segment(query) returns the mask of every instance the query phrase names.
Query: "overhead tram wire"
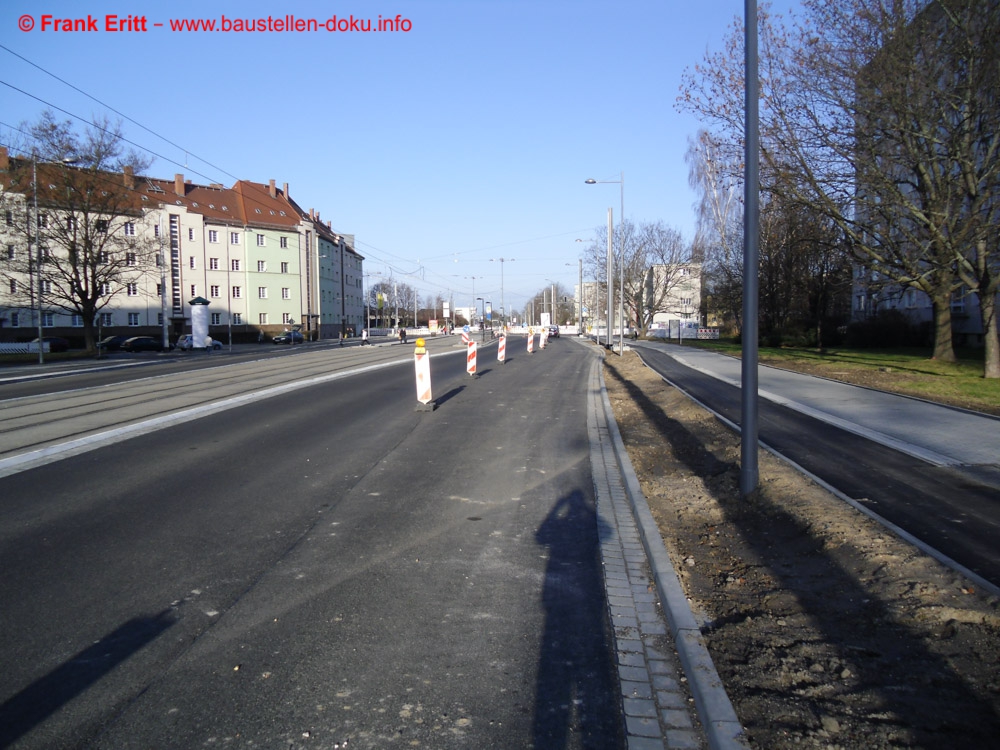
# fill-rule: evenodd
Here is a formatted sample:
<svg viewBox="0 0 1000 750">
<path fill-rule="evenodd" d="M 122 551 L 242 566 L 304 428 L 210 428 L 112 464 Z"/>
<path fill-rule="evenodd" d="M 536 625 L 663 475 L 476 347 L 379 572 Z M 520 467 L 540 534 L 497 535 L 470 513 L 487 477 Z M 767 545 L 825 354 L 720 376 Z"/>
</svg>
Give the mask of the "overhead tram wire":
<svg viewBox="0 0 1000 750">
<path fill-rule="evenodd" d="M 109 130 L 73 113 L 4 81 L 0 79 L 0 84 L 4 85 L 70 117 L 78 121 L 109 135 L 114 135 Z M 121 135 L 117 135 L 120 140 L 142 151 L 166 162 L 183 168 L 187 167 L 172 159 L 139 144 Z M 195 170 L 191 171 L 211 182 L 217 182 L 213 178 Z M 10 128 L 24 133 L 20 128 Z"/>
<path fill-rule="evenodd" d="M 0 48 L 56 80 L 81 94 L 142 129 L 172 146 L 189 154 L 199 161 L 220 172 L 238 180 L 239 178 L 222 168 L 197 155 L 125 114 L 41 66 L 28 59 L 0 43 Z"/>
<path fill-rule="evenodd" d="M 166 143 L 203 163 L 239 182 L 238 177 L 229 171 L 210 162 L 139 122 L 131 117 L 2 44 L 0 48 L 5 51 L 79 93 Z M 221 182 L 214 178 L 131 140 L 119 134 L 120 140 L 151 156 L 183 169 L 212 183 Z M 105 133 L 109 131 L 93 122 L 0 79 L 0 83 L 44 105 L 64 114 L 89 127 L 93 127 Z M 381 255 L 412 262 L 412 260 L 383 250 L 356 238 L 354 244 L 370 248 L 378 253 L 367 255 L 373 260 L 381 262 L 394 272 L 404 276 L 414 275 L 396 267 Z M 582 230 L 536 238 L 532 238 L 428 258 L 426 260 L 430 261 L 459 254 L 478 252 L 577 233 Z M 21 128 L 1 122 L 0 123 L 13 131 L 28 135 Z M 450 283 L 441 275 L 431 271 L 430 275 L 437 276 L 446 287 Z"/>
</svg>

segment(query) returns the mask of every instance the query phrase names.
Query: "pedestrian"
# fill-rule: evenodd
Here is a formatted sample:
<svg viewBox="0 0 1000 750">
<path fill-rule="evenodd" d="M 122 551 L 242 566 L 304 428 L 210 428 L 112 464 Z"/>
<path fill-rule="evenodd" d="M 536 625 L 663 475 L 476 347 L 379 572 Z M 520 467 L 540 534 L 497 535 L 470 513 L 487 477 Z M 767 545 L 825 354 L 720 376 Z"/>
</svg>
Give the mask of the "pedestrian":
<svg viewBox="0 0 1000 750">
<path fill-rule="evenodd" d="M 407 332 L 405 328 L 403 328 L 402 330 L 401 328 L 402 343 L 405 344 L 407 343 Z"/>
<path fill-rule="evenodd" d="M 362 345 L 370 344 L 369 340 L 369 336 L 367 328 L 365 328 L 362 332 Z"/>
</svg>

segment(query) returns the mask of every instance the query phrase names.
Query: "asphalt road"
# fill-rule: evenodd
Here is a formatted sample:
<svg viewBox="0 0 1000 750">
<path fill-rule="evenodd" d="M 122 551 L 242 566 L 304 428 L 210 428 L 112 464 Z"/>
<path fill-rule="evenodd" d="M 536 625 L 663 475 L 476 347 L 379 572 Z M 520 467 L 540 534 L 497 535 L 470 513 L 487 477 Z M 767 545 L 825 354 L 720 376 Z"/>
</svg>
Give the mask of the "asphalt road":
<svg viewBox="0 0 1000 750">
<path fill-rule="evenodd" d="M 156 431 L 0 478 L 0 747 L 32 748 L 351 747 L 620 747 L 622 722 L 600 567 L 586 421 L 586 380 L 592 351 L 568 342 L 552 342 L 544 353 L 524 354 L 511 338 L 506 365 L 496 364 L 494 349 L 482 349 L 478 377 L 466 375 L 464 355 L 432 359 L 436 411 L 417 412 L 412 364 L 331 380 Z"/>
<path fill-rule="evenodd" d="M 939 466 L 763 398 L 758 401 L 759 437 L 762 442 L 850 498 L 857 501 L 937 551 L 996 586 L 1000 586 L 1000 491 L 990 475 L 957 466 Z M 639 345 L 636 350 L 653 370 L 738 426 L 741 419 L 741 398 L 739 388 L 679 363 L 663 347 Z M 934 421 L 916 426 L 924 438 L 935 431 Z M 821 391 L 825 381 L 811 379 L 813 391 Z M 856 395 L 861 409 L 864 389 L 858 389 Z M 901 409 L 906 409 L 906 399 L 900 399 Z M 947 441 L 949 436 L 941 433 L 940 440 Z M 1000 437 L 993 444 L 1000 446 Z"/>
</svg>

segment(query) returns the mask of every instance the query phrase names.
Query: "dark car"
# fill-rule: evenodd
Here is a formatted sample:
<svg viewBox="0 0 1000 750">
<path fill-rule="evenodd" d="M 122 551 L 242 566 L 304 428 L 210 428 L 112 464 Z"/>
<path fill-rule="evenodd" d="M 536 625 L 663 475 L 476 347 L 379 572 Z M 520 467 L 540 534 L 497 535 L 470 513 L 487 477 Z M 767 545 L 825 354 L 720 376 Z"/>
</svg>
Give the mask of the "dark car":
<svg viewBox="0 0 1000 750">
<path fill-rule="evenodd" d="M 558 326 L 554 325 L 550 325 L 548 328 L 548 336 L 551 338 L 558 338 L 560 335 L 560 330 Z"/>
<path fill-rule="evenodd" d="M 97 343 L 98 348 L 105 351 L 117 351 L 121 348 L 123 343 L 131 337 L 126 336 L 117 335 L 106 337 Z"/>
<path fill-rule="evenodd" d="M 163 350 L 162 340 L 148 336 L 138 336 L 126 339 L 120 346 L 121 350 L 129 352 L 154 351 L 159 352 Z"/>
<path fill-rule="evenodd" d="M 298 331 L 286 331 L 275 336 L 273 339 L 273 344 L 291 344 L 304 342 L 304 338 L 302 333 Z"/>
<path fill-rule="evenodd" d="M 65 352 L 69 350 L 69 342 L 67 339 L 59 337 L 43 337 L 42 341 L 49 344 L 49 352 Z M 40 341 L 37 337 L 31 341 L 36 344 Z"/>
</svg>

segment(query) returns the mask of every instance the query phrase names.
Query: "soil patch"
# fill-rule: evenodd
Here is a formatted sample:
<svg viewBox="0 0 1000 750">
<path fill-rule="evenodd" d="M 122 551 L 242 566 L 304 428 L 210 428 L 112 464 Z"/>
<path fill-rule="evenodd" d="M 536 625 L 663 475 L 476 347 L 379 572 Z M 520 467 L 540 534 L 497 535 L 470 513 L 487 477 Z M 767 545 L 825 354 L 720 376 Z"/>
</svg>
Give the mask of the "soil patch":
<svg viewBox="0 0 1000 750">
<path fill-rule="evenodd" d="M 752 748 L 1000 748 L 1000 600 L 977 591 L 967 580 L 906 543 L 766 452 L 759 454 L 760 494 L 750 503 L 739 502 L 739 437 L 643 365 L 634 352 L 605 361 L 605 379 L 615 416 L 643 490 Z"/>
</svg>

